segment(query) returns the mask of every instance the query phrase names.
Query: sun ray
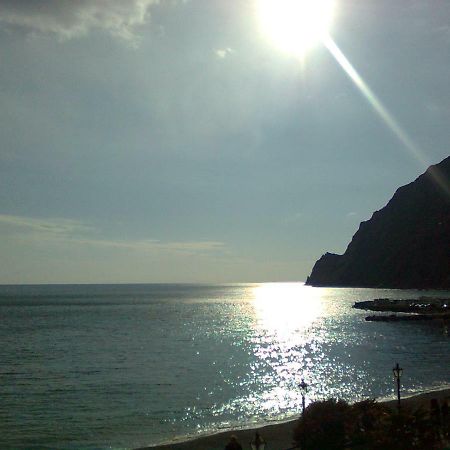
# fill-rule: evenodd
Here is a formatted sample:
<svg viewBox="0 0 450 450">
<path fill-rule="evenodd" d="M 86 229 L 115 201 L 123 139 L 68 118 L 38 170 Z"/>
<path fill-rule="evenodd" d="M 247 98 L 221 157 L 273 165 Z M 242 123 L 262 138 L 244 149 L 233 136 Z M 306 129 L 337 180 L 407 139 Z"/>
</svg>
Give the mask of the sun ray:
<svg viewBox="0 0 450 450">
<path fill-rule="evenodd" d="M 327 36 L 323 42 L 325 46 L 351 80 L 363 95 L 378 115 L 391 131 L 409 152 L 419 163 L 423 167 L 429 166 L 430 162 L 425 158 L 424 153 L 416 144 L 384 105 L 356 70 L 331 37 Z M 436 182 L 446 194 L 450 196 L 450 191 L 446 182 L 436 173 L 432 172 L 431 174 Z"/>
<path fill-rule="evenodd" d="M 261 28 L 265 36 L 280 49 L 291 53 L 298 57 L 302 67 L 305 62 L 306 53 L 318 44 L 324 45 L 371 106 L 385 125 L 386 125 L 412 157 L 417 161 L 422 168 L 431 165 L 423 150 L 417 145 L 360 75 L 330 36 L 330 29 L 335 7 L 335 0 L 257 0 L 257 7 Z M 436 171 L 432 171 L 431 175 L 439 187 L 450 196 L 450 188 L 443 178 Z"/>
<path fill-rule="evenodd" d="M 323 42 L 326 47 L 347 75 L 353 82 L 382 120 L 397 138 L 422 167 L 426 167 L 430 165 L 430 161 L 425 158 L 424 153 L 408 135 L 395 118 L 382 103 L 369 86 L 362 78 L 330 36 L 327 36 Z M 447 182 L 437 173 L 432 171 L 431 175 L 438 186 L 450 197 L 450 189 Z"/>
<path fill-rule="evenodd" d="M 381 118 L 396 136 L 418 161 L 425 164 L 426 162 L 423 157 L 421 152 L 416 145 L 395 119 L 368 85 L 362 78 L 346 57 L 332 39 L 329 35 L 324 41 L 326 47 L 345 72 L 358 88 Z"/>
</svg>

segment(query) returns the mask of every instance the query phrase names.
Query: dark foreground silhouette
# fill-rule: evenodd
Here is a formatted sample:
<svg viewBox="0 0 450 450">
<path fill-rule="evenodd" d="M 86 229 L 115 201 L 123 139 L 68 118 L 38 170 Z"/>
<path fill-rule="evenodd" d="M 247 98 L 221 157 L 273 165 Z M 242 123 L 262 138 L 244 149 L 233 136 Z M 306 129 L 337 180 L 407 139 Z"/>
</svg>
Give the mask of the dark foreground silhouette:
<svg viewBox="0 0 450 450">
<path fill-rule="evenodd" d="M 225 450 L 243 450 L 242 446 L 241 445 L 238 441 L 236 436 L 234 435 L 232 435 L 229 442 L 225 447 Z"/>
<path fill-rule="evenodd" d="M 313 402 L 306 409 L 304 414 L 298 421 L 294 431 L 294 440 L 296 447 L 305 450 L 345 450 L 349 449 L 362 450 L 434 450 L 447 448 L 449 436 L 449 425 L 448 404 L 446 400 L 440 402 L 436 399 L 432 399 L 429 407 L 423 407 L 415 408 L 403 407 L 399 410 L 371 400 L 364 401 L 351 405 L 341 400 L 331 400 Z"/>
<path fill-rule="evenodd" d="M 311 403 L 306 409 L 304 417 L 288 422 L 265 426 L 258 429 L 233 430 L 243 450 L 251 450 L 256 430 L 265 440 L 265 450 L 286 450 L 300 447 L 303 438 L 304 450 L 338 449 L 349 450 L 413 450 L 417 449 L 436 450 L 450 449 L 449 422 L 450 388 L 437 391 L 424 393 L 402 399 L 401 404 L 401 413 L 397 414 L 397 400 L 380 403 L 370 400 L 351 405 L 342 401 L 330 400 Z M 144 450 L 224 450 L 230 438 L 230 432 L 226 431 L 193 440 L 168 444 L 155 447 L 148 447 Z"/>
</svg>

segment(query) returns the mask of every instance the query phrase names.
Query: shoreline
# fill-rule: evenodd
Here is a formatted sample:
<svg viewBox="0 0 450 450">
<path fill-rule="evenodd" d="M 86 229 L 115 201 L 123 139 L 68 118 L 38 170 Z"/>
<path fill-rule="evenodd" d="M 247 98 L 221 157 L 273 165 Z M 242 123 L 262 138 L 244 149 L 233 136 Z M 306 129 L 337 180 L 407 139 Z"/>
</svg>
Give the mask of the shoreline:
<svg viewBox="0 0 450 450">
<path fill-rule="evenodd" d="M 182 441 L 153 446 L 141 447 L 133 450 L 223 450 L 231 435 L 235 435 L 245 450 L 246 448 L 250 448 L 250 443 L 253 438 L 256 431 L 258 431 L 272 449 L 285 450 L 293 447 L 292 440 L 293 429 L 298 419 L 293 419 L 283 422 L 279 422 L 246 429 L 231 429 Z M 402 398 L 402 405 L 415 408 L 421 405 L 428 406 L 431 399 L 435 398 L 441 400 L 446 399 L 450 403 L 450 386 L 446 386 L 435 390 L 426 391 L 410 395 Z M 378 401 L 390 407 L 395 408 L 397 403 L 397 399 L 383 399 Z"/>
</svg>

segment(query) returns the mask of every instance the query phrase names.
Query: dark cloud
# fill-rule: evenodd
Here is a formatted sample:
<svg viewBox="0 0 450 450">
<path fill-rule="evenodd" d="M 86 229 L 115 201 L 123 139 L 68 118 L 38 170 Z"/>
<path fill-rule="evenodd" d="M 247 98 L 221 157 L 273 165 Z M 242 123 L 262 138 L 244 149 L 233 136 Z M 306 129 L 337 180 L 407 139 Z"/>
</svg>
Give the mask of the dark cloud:
<svg viewBox="0 0 450 450">
<path fill-rule="evenodd" d="M 148 17 L 149 5 L 159 3 L 159 0 L 42 0 L 0 0 L 0 26 L 17 27 L 31 32 L 52 33 L 66 39 L 87 33 L 90 29 L 99 28 L 126 39 L 130 39 L 134 37 L 133 31 L 135 27 L 144 24 Z"/>
</svg>

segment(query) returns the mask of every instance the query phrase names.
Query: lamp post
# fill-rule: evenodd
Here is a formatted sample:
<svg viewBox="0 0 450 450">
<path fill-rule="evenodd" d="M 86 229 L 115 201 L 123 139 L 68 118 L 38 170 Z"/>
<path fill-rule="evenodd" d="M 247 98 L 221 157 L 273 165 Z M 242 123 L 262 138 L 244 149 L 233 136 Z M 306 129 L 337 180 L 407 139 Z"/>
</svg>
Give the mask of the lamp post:
<svg viewBox="0 0 450 450">
<path fill-rule="evenodd" d="M 401 399 L 400 394 L 400 379 L 402 375 L 403 369 L 399 366 L 398 361 L 393 369 L 394 376 L 396 380 L 397 384 L 397 391 L 398 407 L 399 412 L 400 410 L 400 403 Z"/>
<path fill-rule="evenodd" d="M 299 386 L 301 392 L 302 400 L 302 412 L 304 415 L 305 409 L 305 397 L 307 393 L 308 389 L 308 384 L 304 381 L 303 377 Z"/>
</svg>

